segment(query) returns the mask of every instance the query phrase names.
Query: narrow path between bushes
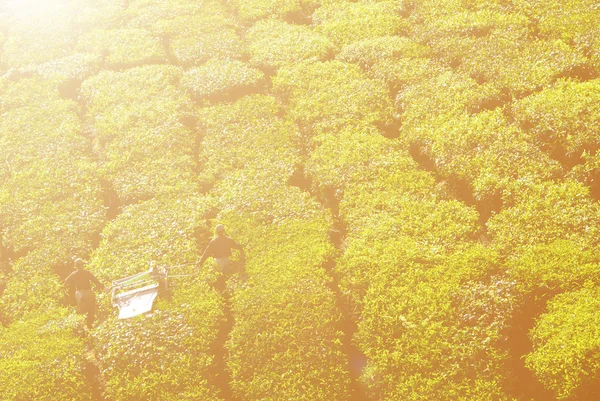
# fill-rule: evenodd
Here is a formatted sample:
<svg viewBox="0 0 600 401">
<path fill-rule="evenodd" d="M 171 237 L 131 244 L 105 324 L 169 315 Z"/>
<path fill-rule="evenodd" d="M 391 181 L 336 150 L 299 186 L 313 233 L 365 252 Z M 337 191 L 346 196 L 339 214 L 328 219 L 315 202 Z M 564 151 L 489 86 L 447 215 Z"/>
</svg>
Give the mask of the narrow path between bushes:
<svg viewBox="0 0 600 401">
<path fill-rule="evenodd" d="M 90 387 L 92 401 L 107 401 L 104 397 L 104 384 L 101 379 L 100 370 L 92 348 L 88 341 L 86 341 L 86 346 L 87 350 L 86 357 L 86 361 L 84 365 L 83 372 L 87 382 Z"/>
<path fill-rule="evenodd" d="M 227 368 L 228 352 L 226 344 L 230 337 L 230 333 L 234 326 L 234 318 L 231 309 L 231 297 L 226 291 L 222 291 L 224 302 L 223 312 L 224 316 L 224 320 L 219 324 L 218 333 L 213 343 L 210 348 L 210 351 L 213 356 L 213 362 L 209 369 L 208 378 L 209 384 L 214 386 L 218 390 L 219 394 L 224 401 L 237 401 L 233 394 L 232 390 L 230 386 L 231 378 Z"/>
<path fill-rule="evenodd" d="M 353 338 L 358 329 L 358 324 L 353 318 L 340 288 L 340 278 L 335 269 L 337 263 L 334 258 L 324 262 L 323 267 L 330 278 L 329 289 L 333 292 L 337 306 L 342 316 L 337 327 L 343 334 L 342 343 L 342 350 L 346 356 L 348 370 L 350 377 L 350 396 L 349 401 L 367 401 L 366 389 L 360 382 L 360 377 L 367 363 L 367 358 L 353 343 Z M 295 186 L 308 193 L 326 209 L 330 211 L 334 219 L 329 234 L 331 244 L 341 253 L 346 236 L 346 227 L 339 213 L 339 202 L 336 198 L 332 189 L 326 190 L 321 194 L 315 192 L 312 187 L 312 182 L 305 174 L 303 168 L 298 168 L 289 180 L 289 185 Z"/>
<path fill-rule="evenodd" d="M 108 401 L 104 396 L 105 388 L 100 369 L 88 331 L 82 327 L 81 331 L 77 333 L 84 341 L 86 351 L 85 358 L 82 368 L 82 372 L 88 385 L 92 401 Z M 92 236 L 90 254 L 100 246 L 102 232 L 107 224 L 121 214 L 122 206 L 111 182 L 100 178 L 98 183 L 100 191 L 99 195 L 106 212 L 102 227 Z M 83 80 L 71 79 L 62 83 L 59 87 L 60 96 L 64 99 L 73 101 L 79 105 L 78 116 L 81 123 L 85 122 L 87 110 L 87 105 L 80 95 L 80 90 Z M 99 165 L 100 156 L 94 151 L 93 138 L 89 132 L 81 131 L 80 135 L 86 139 L 86 155 L 93 162 Z M 59 266 L 55 266 L 54 270 L 61 282 L 73 270 L 72 265 L 67 264 Z M 107 316 L 97 315 L 95 325 L 100 324 Z M 69 306 L 69 301 L 66 297 L 62 300 L 65 306 Z M 75 255 L 88 260 L 90 255 Z"/>
</svg>

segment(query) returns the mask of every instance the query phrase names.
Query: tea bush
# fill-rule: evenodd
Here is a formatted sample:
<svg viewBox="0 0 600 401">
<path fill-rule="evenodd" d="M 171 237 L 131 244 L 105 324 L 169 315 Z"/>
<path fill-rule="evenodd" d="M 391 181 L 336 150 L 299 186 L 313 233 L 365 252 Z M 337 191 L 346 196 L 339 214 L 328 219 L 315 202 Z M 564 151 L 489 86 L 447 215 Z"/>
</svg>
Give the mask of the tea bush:
<svg viewBox="0 0 600 401">
<path fill-rule="evenodd" d="M 405 37 L 393 36 L 385 36 L 381 37 L 370 37 L 360 41 L 349 44 L 343 47 L 341 51 L 335 58 L 348 63 L 357 64 L 367 70 L 373 68 L 377 63 L 385 60 L 392 59 L 397 62 L 404 58 L 426 58 L 430 57 L 432 53 L 429 47 Z"/>
<path fill-rule="evenodd" d="M 82 83 L 81 94 L 87 105 L 95 148 L 100 156 L 103 177 L 112 183 L 120 199 L 126 203 L 141 199 L 147 199 L 162 194 L 182 191 L 189 192 L 197 189 L 193 151 L 196 135 L 182 124 L 181 120 L 192 114 L 191 101 L 179 84 L 182 74 L 179 68 L 171 66 L 145 66 L 121 72 L 104 72 Z"/>
<path fill-rule="evenodd" d="M 597 352 L 599 335 L 598 330 L 599 325 L 597 312 L 599 296 L 598 286 L 587 285 L 581 290 L 562 294 L 553 299 L 549 303 L 547 312 L 541 316 L 531 334 L 533 345 L 533 351 L 526 357 L 526 364 L 546 387 L 552 390 L 558 400 L 571 399 L 578 399 L 577 395 L 588 386 L 595 384 L 600 366 Z M 593 394 L 587 393 L 588 398 Z M 582 397 L 587 396 L 583 392 Z"/>
<path fill-rule="evenodd" d="M 505 253 L 512 254 L 517 254 L 526 247 L 536 244 L 540 245 L 549 243 L 559 240 L 570 240 L 583 245 L 594 243 L 594 239 L 597 235 L 597 223 L 599 218 L 598 203 L 589 198 L 589 189 L 581 183 L 569 180 L 559 183 L 546 182 L 530 185 L 524 184 L 514 191 L 508 199 L 504 209 L 488 221 L 487 225 L 494 244 Z"/>
<path fill-rule="evenodd" d="M 296 400 L 347 399 L 349 378 L 342 349 L 342 334 L 336 326 L 340 318 L 333 293 L 326 287 L 329 277 L 321 266 L 331 255 L 332 249 L 327 240 L 328 223 L 326 214 L 316 211 L 313 201 L 296 195 L 299 190 L 288 188 L 276 193 L 268 192 L 262 196 L 273 198 L 268 203 L 280 207 L 271 209 L 271 223 L 260 220 L 265 204 L 249 205 L 243 208 L 224 203 L 221 219 L 233 234 L 248 249 L 253 249 L 246 262 L 247 282 L 236 285 L 232 300 L 232 313 L 238 317 L 230 335 L 228 365 L 232 375 L 232 389 L 235 394 L 251 400 L 258 399 L 276 400 L 280 397 Z M 298 216 L 291 210 L 286 210 L 285 203 L 306 214 Z M 302 201 L 304 207 L 294 204 Z M 249 187 L 244 193 L 251 193 Z"/>
<path fill-rule="evenodd" d="M 237 58 L 241 56 L 243 51 L 242 41 L 236 31 L 237 22 L 227 14 L 226 9 L 220 1 L 206 1 L 204 2 L 179 2 L 175 5 L 168 2 L 144 2 L 133 4 L 134 17 L 129 25 L 150 30 L 164 39 L 177 63 L 185 65 L 199 65 L 211 58 Z"/>
<path fill-rule="evenodd" d="M 579 243 L 575 240 L 564 240 L 560 239 L 553 242 L 533 245 L 525 249 L 521 256 L 512 260 L 507 263 L 507 273 L 516 282 L 520 291 L 527 294 L 541 288 L 553 293 L 581 288 L 585 282 L 590 281 L 598 283 L 600 279 L 598 272 L 599 261 L 596 248 L 592 245 Z"/>
<path fill-rule="evenodd" d="M 212 57 L 231 58 L 238 58 L 244 51 L 242 41 L 236 33 L 234 29 L 219 29 L 219 30 L 192 37 L 185 36 L 174 38 L 172 46 L 174 55 L 178 62 L 184 65 L 198 65 L 206 61 Z"/>
<path fill-rule="evenodd" d="M 80 51 L 104 56 L 104 62 L 113 67 L 128 67 L 152 63 L 158 63 L 166 61 L 166 53 L 158 37 L 153 36 L 149 31 L 138 29 L 115 29 L 113 30 L 96 30 L 89 32 L 79 39 L 77 46 L 78 51 Z"/>
<path fill-rule="evenodd" d="M 19 77 L 13 78 L 9 73 L 0 78 L 0 112 L 4 113 L 13 109 L 27 106 L 43 104 L 61 100 L 58 87 L 59 81 L 55 79 L 45 79 L 40 76 L 35 74 L 30 77 Z"/>
<path fill-rule="evenodd" d="M 322 61 L 332 53 L 332 45 L 329 39 L 306 26 L 290 24 L 276 19 L 268 19 L 259 21 L 247 31 L 246 39 L 248 51 L 251 57 L 250 62 L 256 66 L 277 68 L 304 60 L 314 58 Z"/>
<path fill-rule="evenodd" d="M 211 59 L 206 63 L 199 67 L 187 71 L 182 80 L 182 85 L 188 89 L 198 99 L 212 98 L 216 97 L 248 92 L 259 88 L 264 79 L 264 74 L 259 70 L 250 67 L 241 61 L 233 60 L 227 60 Z"/>
<path fill-rule="evenodd" d="M 314 150 L 308 160 L 306 169 L 315 184 L 323 192 L 329 189 L 336 193 L 339 204 L 339 215 L 347 231 L 342 253 L 336 267 L 343 293 L 347 295 L 355 314 L 360 312 L 359 305 L 373 275 L 382 266 L 403 258 L 406 252 L 416 258 L 434 259 L 454 249 L 474 234 L 477 229 L 477 212 L 454 200 L 447 200 L 436 187 L 434 178 L 428 173 L 418 170 L 418 166 L 403 147 L 385 138 L 373 126 L 350 126 L 340 130 L 327 131 L 313 138 Z"/>
<path fill-rule="evenodd" d="M 214 0 L 203 0 L 191 2 L 186 0 L 169 0 L 165 1 L 155 0 L 134 0 L 129 2 L 128 12 L 131 17 L 128 25 L 146 29 L 150 29 L 154 28 L 163 21 L 172 20 L 182 16 L 197 15 L 204 12 L 211 13 L 216 9 L 221 9 L 223 8 L 219 2 Z"/>
<path fill-rule="evenodd" d="M 338 48 L 362 40 L 382 36 L 406 34 L 409 30 L 409 23 L 401 15 L 402 5 L 392 1 L 381 1 L 375 2 L 361 1 L 359 2 L 336 2 L 325 4 L 319 8 L 313 13 L 312 17 L 315 30 L 327 36 Z"/>
<path fill-rule="evenodd" d="M 515 8 L 527 15 L 529 19 L 536 21 L 536 26 L 539 31 L 539 36 L 563 40 L 567 42 L 571 42 L 579 37 L 588 33 L 597 27 L 600 21 L 599 17 L 594 8 L 595 3 L 586 0 L 582 1 L 567 1 L 563 2 L 555 1 L 542 2 L 538 1 L 532 2 L 527 2 L 519 0 L 514 3 Z"/>
<path fill-rule="evenodd" d="M 0 299 L 0 314 L 7 323 L 20 321 L 26 314 L 39 310 L 49 310 L 57 307 L 65 293 L 58 276 L 54 273 L 53 268 L 65 262 L 69 255 L 61 249 L 46 248 L 38 249 L 15 261 L 11 268 L 12 272 L 7 275 L 8 281 Z"/>
<path fill-rule="evenodd" d="M 399 264 L 383 265 L 376 274 L 365 300 L 365 308 L 360 321 L 356 341 L 369 360 L 361 379 L 374 399 L 441 399 L 449 396 L 454 399 L 507 400 L 512 399 L 502 392 L 500 385 L 503 379 L 502 362 L 507 356 L 495 347 L 512 309 L 510 284 L 497 279 L 488 284 L 479 281 L 488 275 L 499 262 L 485 248 L 475 246 L 448 259 L 428 266 L 406 260 Z"/>
<path fill-rule="evenodd" d="M 107 225 L 102 232 L 102 241 L 92 256 L 90 268 L 98 277 L 108 281 L 148 270 L 150 263 L 155 263 L 159 266 L 171 266 L 197 262 L 199 252 L 195 238 L 196 230 L 202 228 L 204 214 L 210 211 L 211 203 L 200 196 L 181 193 L 170 197 L 157 198 L 126 207 L 118 217 Z"/>
<path fill-rule="evenodd" d="M 520 7 L 503 7 L 497 4 L 483 4 L 476 8 L 462 5 L 458 2 L 448 3 L 444 6 L 437 2 L 429 2 L 418 6 L 415 12 L 423 23 L 415 26 L 416 36 L 431 47 L 436 58 L 442 62 L 466 73 L 481 83 L 487 83 L 511 96 L 520 96 L 541 88 L 553 81 L 554 77 L 585 62 L 585 58 L 566 42 L 537 37 L 530 34 L 530 28 L 534 24 Z M 443 10 L 447 7 L 451 9 L 446 17 Z"/>
<path fill-rule="evenodd" d="M 300 0 L 251 0 L 247 1 L 241 0 L 233 0 L 229 2 L 229 4 L 237 14 L 241 21 L 248 22 L 268 17 L 273 17 L 282 18 L 291 13 L 301 11 Z"/>
<path fill-rule="evenodd" d="M 419 171 L 417 165 L 401 145 L 384 137 L 378 129 L 371 124 L 346 124 L 338 128 L 321 131 L 314 136 L 307 147 L 312 150 L 305 164 L 305 169 L 314 183 L 321 191 L 333 187 L 341 193 L 350 186 L 365 184 L 377 179 L 382 173 L 388 175 L 392 174 L 403 175 L 402 184 L 405 191 L 411 193 L 416 192 L 424 196 L 428 196 L 434 183 L 433 177 L 424 171 Z"/>
<path fill-rule="evenodd" d="M 288 116 L 296 121 L 300 128 L 305 128 L 309 131 L 320 124 L 326 124 L 336 120 L 343 120 L 347 122 L 362 121 L 366 123 L 379 122 L 385 123 L 391 121 L 393 112 L 388 90 L 383 82 L 367 78 L 358 66 L 337 61 L 323 62 L 307 60 L 288 67 L 281 68 L 273 79 L 273 91 L 287 104 Z"/>
<path fill-rule="evenodd" d="M 217 106 L 200 110 L 199 115 L 199 120 L 203 130 L 201 161 L 203 168 L 201 175 L 205 182 L 212 183 L 235 170 L 242 169 L 247 165 L 255 169 L 259 166 L 267 170 L 269 174 L 277 175 L 285 179 L 290 176 L 299 160 L 298 153 L 295 149 L 297 142 L 298 134 L 294 126 L 278 117 L 282 106 L 277 104 L 274 98 L 262 95 L 253 95 L 242 98 L 233 104 Z"/>
<path fill-rule="evenodd" d="M 411 142 L 420 142 L 427 146 L 430 139 L 430 132 L 439 127 L 445 125 L 459 117 L 471 114 L 479 109 L 489 101 L 498 98 L 500 92 L 488 85 L 480 85 L 474 80 L 463 73 L 447 70 L 437 75 L 406 87 L 397 94 L 396 105 L 402 113 L 401 139 Z"/>
<path fill-rule="evenodd" d="M 371 283 L 372 278 L 383 266 L 396 265 L 398 260 L 407 257 L 418 260 L 436 260 L 457 249 L 476 232 L 478 215 L 474 210 L 457 201 L 410 200 L 408 196 L 403 198 L 396 193 L 381 191 L 368 192 L 361 188 L 364 198 L 373 196 L 378 199 L 369 205 L 382 210 L 364 217 L 366 209 L 354 208 L 341 212 L 345 222 L 350 228 L 345 241 L 345 252 L 339 259 L 336 270 L 341 277 L 340 285 L 354 314 L 359 315 L 362 309 L 362 300 Z M 357 199 L 350 195 L 352 200 Z"/>
<path fill-rule="evenodd" d="M 598 278 L 598 207 L 600 167 L 597 115 L 600 35 L 597 5 L 594 1 L 346 0 L 73 0 L 56 2 L 0 2 L 0 322 L 0 392 L 8 401 L 106 398 L 112 400 L 349 400 L 459 400 L 502 401 L 545 398 L 545 390 L 566 401 L 596 399 L 598 384 L 595 318 Z M 104 282 L 144 271 L 152 264 L 180 267 L 150 314 L 118 322 L 105 294 L 98 292 L 98 329 L 83 333 L 78 316 L 58 306 L 67 302 L 61 280 L 71 269 L 74 255 L 90 260 L 89 269 Z M 246 264 L 234 253 L 235 274 L 225 278 L 214 261 L 193 269 L 216 223 L 224 223 L 232 237 L 245 246 Z M 525 350 L 530 327 L 533 350 Z"/>
<path fill-rule="evenodd" d="M 94 342 L 97 352 L 102 376 L 105 381 L 105 395 L 116 401 L 125 400 L 163 400 L 167 399 L 194 400 L 200 399 L 215 400 L 221 399 L 214 388 L 208 386 L 206 374 L 211 362 L 209 348 L 216 335 L 215 320 L 219 315 L 219 310 L 212 307 L 209 289 L 199 287 L 195 295 L 204 301 L 188 307 L 182 306 L 174 310 L 154 312 L 150 315 L 120 321 L 113 319 L 108 320 L 94 332 Z M 203 316 L 201 320 L 192 322 L 188 316 L 188 311 L 194 317 Z"/>
<path fill-rule="evenodd" d="M 479 200 L 492 197 L 494 193 L 500 193 L 512 187 L 515 181 L 537 182 L 559 176 L 561 169 L 560 165 L 537 147 L 537 141 L 532 140 L 529 136 L 516 126 L 510 124 L 500 109 L 470 116 L 456 117 L 451 124 L 446 124 L 428 132 L 431 136 L 427 142 L 431 157 L 435 159 L 435 165 L 439 172 L 445 176 L 455 176 L 472 184 L 474 197 Z"/>
<path fill-rule="evenodd" d="M 600 124 L 600 113 L 597 107 L 600 97 L 600 81 L 579 82 L 572 80 L 561 80 L 552 87 L 523 99 L 513 105 L 513 111 L 525 129 L 538 140 L 552 149 L 561 148 L 568 154 L 578 154 L 585 150 L 592 151 L 597 149 L 600 145 L 595 134 Z"/>
<path fill-rule="evenodd" d="M 230 279 L 231 307 L 235 321 L 228 344 L 229 355 L 227 366 L 231 373 L 231 388 L 234 395 L 248 399 L 278 399 L 282 397 L 295 400 L 348 399 L 349 376 L 342 351 L 342 334 L 337 327 L 340 317 L 333 292 L 326 287 L 330 279 L 322 265 L 333 256 L 333 249 L 327 239 L 332 219 L 308 193 L 288 184 L 297 156 L 298 141 L 292 126 L 280 119 L 281 106 L 270 96 L 247 96 L 228 107 L 218 106 L 200 111 L 200 120 L 205 129 L 203 150 L 209 158 L 206 165 L 215 167 L 217 179 L 211 194 L 220 210 L 219 221 L 225 224 L 232 236 L 250 251 L 243 272 Z M 231 155 L 223 161 L 213 155 L 218 143 L 224 142 Z"/>
<path fill-rule="evenodd" d="M 554 77 L 584 62 L 584 57 L 562 41 L 549 41 L 539 40 L 533 41 L 523 37 L 497 37 L 491 36 L 488 41 L 474 41 L 468 44 L 468 47 L 480 49 L 477 53 L 472 55 L 468 54 L 463 61 L 460 68 L 478 79 L 517 96 L 529 93 L 551 83 Z"/>
<path fill-rule="evenodd" d="M 78 81 L 82 81 L 99 72 L 101 61 L 101 56 L 96 54 L 84 53 L 75 53 L 75 54 L 56 60 L 45 63 L 35 66 L 32 70 L 40 76 L 49 81 L 57 80 L 62 83 L 67 83 L 71 80 Z"/>
<path fill-rule="evenodd" d="M 126 4 L 119 0 L 100 0 L 94 1 L 79 0 L 71 2 L 78 8 L 73 20 L 74 25 L 79 32 L 86 32 L 91 30 L 100 29 L 109 30 L 123 28 L 131 16 L 127 11 Z"/>
<path fill-rule="evenodd" d="M 42 400 L 54 400 L 58 395 L 63 399 L 78 401 L 90 400 L 91 390 L 84 377 L 85 349 L 83 339 L 74 335 L 77 320 L 64 309 L 52 307 L 29 313 L 24 319 L 6 327 L 0 326 L 0 392 L 5 400 L 12 401 L 31 399 Z"/>
<path fill-rule="evenodd" d="M 591 68 L 593 74 L 597 74 L 600 69 L 600 53 L 599 49 L 598 44 L 600 44 L 600 31 L 596 28 L 592 28 L 585 31 L 586 32 L 576 39 L 575 44 L 579 50 L 585 54 L 588 59 L 588 64 Z"/>
<path fill-rule="evenodd" d="M 85 139 L 80 135 L 81 126 L 76 113 L 76 105 L 70 101 L 38 99 L 36 95 L 32 98 L 22 100 L 30 105 L 23 107 L 15 107 L 3 114 L 0 124 L 0 151 L 4 156 L 4 165 L 0 172 L 4 179 L 0 187 L 0 202 L 3 206 L 0 215 L 3 226 L 4 244 L 17 251 L 52 246 L 84 253 L 89 251 L 92 237 L 97 233 L 104 217 L 104 211 L 100 198 L 100 187 L 95 165 L 87 154 Z M 9 106 L 19 106 L 19 98 L 10 100 Z M 38 103 L 44 107 L 35 107 Z"/>
</svg>

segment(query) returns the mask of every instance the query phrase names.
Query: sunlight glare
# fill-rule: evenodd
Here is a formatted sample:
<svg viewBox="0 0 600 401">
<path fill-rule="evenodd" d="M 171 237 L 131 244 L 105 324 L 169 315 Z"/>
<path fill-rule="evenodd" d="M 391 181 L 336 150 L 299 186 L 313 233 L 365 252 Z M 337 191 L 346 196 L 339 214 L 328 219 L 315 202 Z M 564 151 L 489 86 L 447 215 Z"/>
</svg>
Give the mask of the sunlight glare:
<svg viewBox="0 0 600 401">
<path fill-rule="evenodd" d="M 69 0 L 7 0 L 5 3 L 6 10 L 16 15 L 25 16 L 42 16 L 65 6 L 69 3 Z"/>
</svg>

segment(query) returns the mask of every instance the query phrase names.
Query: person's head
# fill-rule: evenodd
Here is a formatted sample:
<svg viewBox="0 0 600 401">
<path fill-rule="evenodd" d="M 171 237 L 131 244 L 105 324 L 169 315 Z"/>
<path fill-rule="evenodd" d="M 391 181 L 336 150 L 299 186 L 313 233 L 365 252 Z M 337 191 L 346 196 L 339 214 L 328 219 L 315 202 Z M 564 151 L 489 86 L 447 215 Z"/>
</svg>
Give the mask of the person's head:
<svg viewBox="0 0 600 401">
<path fill-rule="evenodd" d="M 82 270 L 84 267 L 84 261 L 80 258 L 78 258 L 74 260 L 74 265 L 77 270 Z"/>
<path fill-rule="evenodd" d="M 218 224 L 215 228 L 215 233 L 219 236 L 220 236 L 224 235 L 225 231 L 225 229 L 224 225 L 220 224 Z"/>
</svg>

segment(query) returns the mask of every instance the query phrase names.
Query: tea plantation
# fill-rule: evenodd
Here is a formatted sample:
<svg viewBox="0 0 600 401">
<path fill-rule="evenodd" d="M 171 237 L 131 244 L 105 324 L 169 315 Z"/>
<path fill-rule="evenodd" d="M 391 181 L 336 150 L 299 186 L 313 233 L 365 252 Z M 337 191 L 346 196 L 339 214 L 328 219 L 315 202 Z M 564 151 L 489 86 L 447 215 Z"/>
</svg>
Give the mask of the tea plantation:
<svg viewBox="0 0 600 401">
<path fill-rule="evenodd" d="M 591 0 L 9 0 L 0 2 L 0 400 L 13 401 L 596 401 L 600 391 L 600 2 Z M 150 313 L 119 321 L 109 291 L 97 291 L 98 311 L 94 327 L 87 329 L 62 281 L 73 271 L 74 257 L 84 258 L 88 270 L 109 288 L 113 280 L 145 271 L 151 266 L 180 266 Z M 213 259 L 196 266 L 218 223 L 244 248 L 245 257 L 234 251 L 235 273 L 225 276 Z"/>
</svg>

